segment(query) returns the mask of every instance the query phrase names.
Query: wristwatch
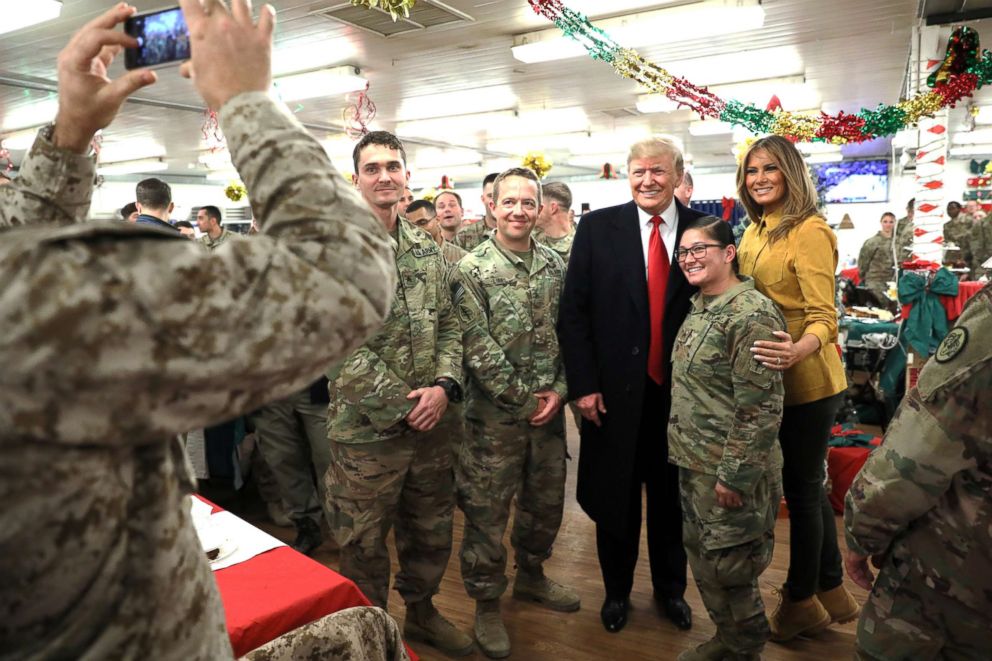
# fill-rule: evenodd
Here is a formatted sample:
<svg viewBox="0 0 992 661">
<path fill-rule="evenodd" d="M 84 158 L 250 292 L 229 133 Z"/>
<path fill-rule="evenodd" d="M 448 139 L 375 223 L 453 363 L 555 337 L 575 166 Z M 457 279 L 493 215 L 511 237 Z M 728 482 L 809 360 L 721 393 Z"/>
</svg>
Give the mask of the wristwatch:
<svg viewBox="0 0 992 661">
<path fill-rule="evenodd" d="M 435 380 L 435 385 L 440 387 L 444 390 L 449 402 L 457 403 L 462 401 L 462 390 L 457 382 L 450 378 L 444 377 Z"/>
</svg>

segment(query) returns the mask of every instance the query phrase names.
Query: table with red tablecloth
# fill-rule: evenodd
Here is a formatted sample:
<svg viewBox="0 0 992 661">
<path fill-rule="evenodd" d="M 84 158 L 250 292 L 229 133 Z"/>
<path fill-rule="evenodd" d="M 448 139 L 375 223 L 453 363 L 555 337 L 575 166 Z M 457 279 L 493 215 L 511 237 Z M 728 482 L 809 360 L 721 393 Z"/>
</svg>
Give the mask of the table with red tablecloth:
<svg viewBox="0 0 992 661">
<path fill-rule="evenodd" d="M 353 582 L 314 560 L 284 545 L 256 556 L 245 562 L 215 571 L 214 575 L 224 606 L 227 626 L 235 656 L 239 657 L 292 630 L 338 611 L 353 607 L 371 605 L 368 600 Z M 407 648 L 412 660 L 418 658 Z M 221 511 L 215 505 L 213 511 Z"/>
</svg>

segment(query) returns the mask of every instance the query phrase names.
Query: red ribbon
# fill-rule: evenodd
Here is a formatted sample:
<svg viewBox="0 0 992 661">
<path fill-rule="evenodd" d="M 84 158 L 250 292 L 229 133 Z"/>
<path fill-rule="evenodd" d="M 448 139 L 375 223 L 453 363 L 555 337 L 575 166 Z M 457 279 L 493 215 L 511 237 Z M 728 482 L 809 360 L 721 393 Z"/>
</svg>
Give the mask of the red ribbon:
<svg viewBox="0 0 992 661">
<path fill-rule="evenodd" d="M 736 201 L 734 198 L 724 197 L 721 199 L 722 209 L 722 219 L 728 222 L 732 220 L 734 210 L 736 206 Z"/>
</svg>

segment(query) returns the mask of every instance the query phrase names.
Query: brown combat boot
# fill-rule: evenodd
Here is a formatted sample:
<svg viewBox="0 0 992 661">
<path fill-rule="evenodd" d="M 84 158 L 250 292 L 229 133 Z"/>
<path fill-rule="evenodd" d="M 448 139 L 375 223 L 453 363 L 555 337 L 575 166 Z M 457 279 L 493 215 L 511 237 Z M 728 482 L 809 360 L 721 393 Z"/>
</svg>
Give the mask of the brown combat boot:
<svg viewBox="0 0 992 661">
<path fill-rule="evenodd" d="M 576 593 L 568 588 L 546 577 L 540 567 L 535 570 L 526 570 L 520 566 L 515 578 L 512 594 L 514 598 L 534 602 L 556 611 L 563 612 L 573 612 L 580 609 L 580 599 Z"/>
<path fill-rule="evenodd" d="M 474 628 L 475 637 L 481 651 L 489 658 L 504 658 L 510 655 L 511 649 L 508 634 L 501 618 L 498 599 L 493 600 L 477 601 Z"/>
<path fill-rule="evenodd" d="M 827 628 L 831 623 L 831 616 L 815 596 L 799 601 L 792 601 L 784 588 L 773 590 L 779 598 L 779 603 L 769 620 L 771 631 L 771 641 L 782 642 L 788 641 L 800 635 L 815 634 Z"/>
<path fill-rule="evenodd" d="M 460 631 L 440 614 L 433 605 L 430 596 L 426 599 L 408 604 L 404 625 L 404 638 L 420 641 L 430 645 L 447 654 L 454 656 L 463 656 L 472 652 L 474 645 L 471 637 Z"/>
<path fill-rule="evenodd" d="M 686 650 L 679 654 L 676 661 L 722 661 L 731 654 L 731 650 L 724 646 L 718 638 L 714 637 L 708 641 L 692 649 Z"/>
<path fill-rule="evenodd" d="M 816 593 L 817 598 L 829 614 L 833 623 L 845 623 L 850 622 L 857 618 L 860 612 L 860 606 L 843 584 L 833 589 Z"/>
</svg>

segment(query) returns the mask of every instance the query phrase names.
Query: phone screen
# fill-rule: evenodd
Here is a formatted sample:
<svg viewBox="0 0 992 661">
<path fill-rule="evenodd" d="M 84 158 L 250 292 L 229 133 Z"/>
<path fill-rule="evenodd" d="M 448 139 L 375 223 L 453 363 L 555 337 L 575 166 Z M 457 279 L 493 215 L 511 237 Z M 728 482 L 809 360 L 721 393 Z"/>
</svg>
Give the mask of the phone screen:
<svg viewBox="0 0 992 661">
<path fill-rule="evenodd" d="M 130 69 L 157 66 L 173 62 L 183 61 L 190 58 L 190 42 L 188 30 L 181 9 L 179 7 L 135 16 L 126 19 L 124 31 L 138 41 L 138 48 L 125 50 L 125 68 Z"/>
</svg>

